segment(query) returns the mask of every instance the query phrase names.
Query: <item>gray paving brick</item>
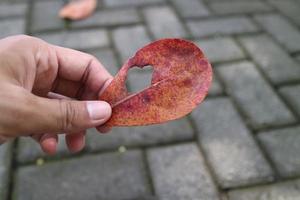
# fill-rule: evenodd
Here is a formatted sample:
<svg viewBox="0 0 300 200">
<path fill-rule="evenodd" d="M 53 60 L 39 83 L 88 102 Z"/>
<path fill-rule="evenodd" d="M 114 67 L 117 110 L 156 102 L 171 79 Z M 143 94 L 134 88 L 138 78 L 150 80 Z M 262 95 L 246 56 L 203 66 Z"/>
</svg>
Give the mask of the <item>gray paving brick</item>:
<svg viewBox="0 0 300 200">
<path fill-rule="evenodd" d="M 20 138 L 18 141 L 17 154 L 16 158 L 17 162 L 21 163 L 32 162 L 40 158 L 43 158 L 48 157 L 41 149 L 39 144 L 31 138 Z M 59 140 L 57 152 L 57 157 L 61 157 L 65 155 L 68 155 L 69 153 L 65 143 L 65 140 L 63 135 L 59 135 Z"/>
<path fill-rule="evenodd" d="M 133 92 L 137 92 L 151 85 L 152 73 L 152 68 L 145 67 L 142 69 L 138 68 L 134 68 L 129 71 L 128 75 L 127 80 L 129 87 L 129 91 Z"/>
<path fill-rule="evenodd" d="M 0 1 L 0 18 L 13 17 L 17 17 L 15 16 L 22 17 L 26 14 L 28 6 L 28 4 L 24 3 L 13 4 L 11 3 L 1 3 Z"/>
<path fill-rule="evenodd" d="M 300 16 L 299 14 L 300 6 L 297 1 L 289 0 L 283 0 L 285 1 L 279 0 L 268 0 L 269 3 L 274 6 L 279 10 L 285 15 L 290 18 L 293 22 L 300 26 Z"/>
<path fill-rule="evenodd" d="M 176 15 L 175 12 L 169 7 L 162 6 L 158 7 L 150 7 L 143 9 L 143 13 L 147 24 L 148 24 L 150 30 L 156 39 L 166 37 L 186 37 L 187 33 L 184 28 L 179 19 Z"/>
<path fill-rule="evenodd" d="M 223 88 L 219 80 L 216 76 L 213 76 L 213 79 L 212 84 L 209 90 L 208 95 L 213 96 L 220 95 L 224 93 Z"/>
<path fill-rule="evenodd" d="M 218 195 L 210 175 L 206 167 L 205 166 L 203 158 L 195 144 L 191 143 L 187 144 L 166 147 L 154 148 L 147 151 L 148 160 L 150 165 L 150 170 L 152 173 L 155 191 L 156 195 L 162 200 L 179 200 L 183 199 L 188 200 L 218 200 Z"/>
<path fill-rule="evenodd" d="M 104 0 L 104 4 L 108 7 L 112 7 L 125 6 L 140 6 L 147 5 L 155 3 L 160 3 L 164 1 L 162 0 L 121 0 L 123 1 L 117 0 Z"/>
<path fill-rule="evenodd" d="M 197 39 L 196 44 L 203 50 L 205 54 L 211 62 L 219 62 L 228 61 L 245 58 L 245 55 L 238 45 L 232 38 L 228 37 L 217 37 L 217 38 L 198 40 Z"/>
<path fill-rule="evenodd" d="M 79 49 L 79 50 L 86 49 L 94 48 L 105 47 L 109 45 L 109 41 L 108 36 L 106 31 L 102 29 L 95 29 L 91 30 L 87 30 L 77 31 L 70 32 L 72 31 L 66 31 L 50 33 L 37 34 L 36 36 L 52 44 L 53 44 L 70 48 Z"/>
<path fill-rule="evenodd" d="M 300 181 L 299 180 L 295 180 L 295 181 L 284 182 L 270 185 L 266 186 L 259 186 L 251 188 L 248 188 L 230 191 L 229 194 L 229 200 L 282 200 L 298 200 L 300 195 L 300 191 L 299 189 L 300 185 Z"/>
<path fill-rule="evenodd" d="M 220 66 L 216 69 L 222 78 L 229 94 L 232 95 L 235 100 L 244 113 L 247 121 L 253 128 L 257 129 L 266 127 L 282 125 L 291 123 L 295 122 L 295 118 L 264 79 L 251 62 L 240 62 L 233 64 L 227 64 Z"/>
<path fill-rule="evenodd" d="M 0 21 L 0 39 L 1 39 L 8 36 L 20 34 L 24 34 L 25 30 L 25 23 L 24 19 L 5 19 Z"/>
<path fill-rule="evenodd" d="M 177 9 L 181 16 L 185 18 L 194 17 L 199 17 L 206 16 L 210 15 L 210 12 L 202 0 L 184 0 L 186 1 L 178 0 L 171 0 Z"/>
<path fill-rule="evenodd" d="M 253 60 L 257 62 L 261 68 L 272 82 L 274 84 L 280 84 L 292 81 L 300 80 L 300 69 L 299 64 L 294 61 L 285 51 L 270 38 L 264 35 L 259 35 L 257 36 L 241 37 L 240 40 L 242 44 L 248 52 L 253 59 Z"/>
<path fill-rule="evenodd" d="M 137 23 L 141 21 L 136 10 L 132 8 L 121 8 L 123 9 L 104 10 L 100 10 L 96 12 L 90 17 L 84 20 L 83 20 L 72 22 L 72 27 L 82 27 L 107 26 L 114 26 L 125 25 L 135 23 Z"/>
<path fill-rule="evenodd" d="M 280 129 L 271 131 L 263 132 L 258 135 L 259 140 L 267 151 L 269 156 L 275 164 L 277 169 L 282 177 L 294 177 L 300 174 L 300 157 L 299 159 L 300 149 L 299 143 L 300 141 L 300 126 L 296 127 L 293 127 Z"/>
<path fill-rule="evenodd" d="M 193 35 L 196 37 L 212 36 L 217 35 L 240 34 L 243 33 L 252 32 L 256 32 L 260 29 L 248 18 L 243 16 L 234 16 L 232 17 L 225 17 L 212 19 L 196 20 L 189 21 L 187 24 Z"/>
<path fill-rule="evenodd" d="M 113 40 L 116 47 L 121 57 L 122 61 L 123 62 L 124 62 L 128 59 L 133 56 L 136 51 L 150 42 L 150 39 L 145 30 L 144 26 L 136 26 L 132 27 L 128 27 L 120 28 L 115 29 L 112 33 Z"/>
<path fill-rule="evenodd" d="M 193 131 L 187 119 L 183 118 L 184 119 L 177 120 L 162 124 L 146 126 L 126 128 L 127 127 L 113 128 L 111 133 L 103 135 L 98 133 L 95 130 L 91 129 L 88 135 L 88 140 L 87 144 L 89 149 L 93 151 L 98 150 L 105 150 L 116 149 L 120 146 L 150 146 L 159 144 L 163 144 L 173 142 L 177 142 L 191 140 L 193 139 Z"/>
<path fill-rule="evenodd" d="M 35 1 L 32 8 L 31 22 L 30 31 L 33 32 L 49 30 L 54 29 L 62 29 L 64 26 L 64 21 L 58 17 L 58 13 L 61 8 L 62 8 L 63 2 L 61 1 Z"/>
<path fill-rule="evenodd" d="M 266 12 L 271 10 L 273 9 L 264 2 L 260 0 L 253 0 L 251 1 L 222 1 L 214 2 L 210 3 L 210 6 L 213 11 L 218 14 L 242 14 L 249 13 L 262 12 Z"/>
<path fill-rule="evenodd" d="M 71 200 L 80 200 L 84 199 L 88 200 L 101 199 L 119 200 L 132 199 L 145 196 L 150 194 L 149 188 L 142 156 L 141 151 L 128 151 L 122 154 L 116 153 L 110 153 L 99 155 L 87 156 L 75 159 L 50 163 L 42 166 L 28 166 L 19 169 L 17 173 L 14 194 L 14 199 L 19 200 L 56 200 L 60 199 Z"/>
<path fill-rule="evenodd" d="M 0 147 L 0 199 L 4 199 L 3 200 L 7 198 L 8 191 L 9 177 L 10 168 L 11 158 L 12 157 L 11 152 L 11 143 L 5 143 L 7 144 L 2 144 Z"/>
<path fill-rule="evenodd" d="M 267 15 L 256 15 L 255 18 L 256 21 L 261 24 L 262 27 L 269 33 L 283 46 L 288 50 L 291 52 L 299 51 L 300 49 L 300 31 L 288 21 L 284 18 L 281 16 L 277 14 L 269 14 Z"/>
<path fill-rule="evenodd" d="M 119 70 L 119 65 L 118 65 L 116 57 L 114 53 L 111 49 L 101 49 L 97 50 L 92 50 L 87 52 L 95 56 L 108 71 L 114 76 Z"/>
<path fill-rule="evenodd" d="M 283 97 L 289 104 L 298 115 L 299 117 L 300 115 L 300 100 L 299 102 L 300 96 L 300 83 L 299 85 L 289 86 L 281 87 L 279 90 Z"/>
<path fill-rule="evenodd" d="M 206 153 L 208 160 L 213 168 L 220 186 L 223 188 L 229 188 L 249 185 L 271 181 L 273 178 L 272 170 L 259 149 L 250 133 L 244 124 L 241 118 L 228 98 L 218 98 L 214 99 L 209 99 L 205 101 L 193 112 L 192 116 L 198 128 L 198 140 Z"/>
</svg>

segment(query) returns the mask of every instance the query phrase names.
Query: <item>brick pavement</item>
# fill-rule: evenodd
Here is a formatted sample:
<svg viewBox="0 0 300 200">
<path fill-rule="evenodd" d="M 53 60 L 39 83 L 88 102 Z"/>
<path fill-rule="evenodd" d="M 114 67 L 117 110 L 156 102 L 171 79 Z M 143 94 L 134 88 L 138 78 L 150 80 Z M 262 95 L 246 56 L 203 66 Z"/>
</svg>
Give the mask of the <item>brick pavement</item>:
<svg viewBox="0 0 300 200">
<path fill-rule="evenodd" d="M 86 20 L 71 23 L 60 20 L 57 16 L 58 9 L 63 5 L 63 0 L 0 0 L 0 38 L 14 34 L 30 34 L 55 44 L 73 48 L 93 54 L 105 65 L 112 74 L 116 73 L 123 62 L 139 48 L 153 40 L 164 37 L 182 37 L 192 40 L 201 47 L 211 61 L 215 73 L 212 87 L 205 102 L 190 115 L 182 119 L 161 125 L 155 125 L 146 127 L 116 128 L 109 135 L 100 135 L 93 129 L 88 131 L 87 144 L 83 152 L 74 155 L 67 152 L 62 135 L 57 156 L 50 157 L 43 154 L 36 143 L 27 138 L 22 138 L 0 147 L 0 200 L 84 199 L 91 200 L 144 200 L 296 200 L 300 199 L 300 76 L 300 2 L 296 0 L 155 0 L 99 0 L 99 5 L 95 14 Z M 150 80 L 151 68 L 143 70 L 131 70 L 127 83 L 131 91 L 137 91 L 148 85 Z"/>
</svg>

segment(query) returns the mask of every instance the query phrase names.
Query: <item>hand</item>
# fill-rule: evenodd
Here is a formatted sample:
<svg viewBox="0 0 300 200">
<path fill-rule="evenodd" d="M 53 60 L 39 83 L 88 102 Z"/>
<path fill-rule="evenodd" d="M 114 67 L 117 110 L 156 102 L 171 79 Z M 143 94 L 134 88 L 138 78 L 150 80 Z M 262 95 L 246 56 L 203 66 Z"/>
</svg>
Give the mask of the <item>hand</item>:
<svg viewBox="0 0 300 200">
<path fill-rule="evenodd" d="M 58 140 L 57 133 L 66 133 L 66 142 L 70 151 L 75 152 L 81 150 L 84 146 L 85 132 L 87 128 L 96 127 L 99 131 L 103 130 L 102 124 L 109 119 L 111 112 L 111 108 L 108 103 L 101 101 L 97 101 L 99 94 L 105 89 L 112 79 L 112 77 L 98 61 L 93 56 L 77 51 L 52 45 L 34 37 L 26 36 L 14 36 L 0 40 L 0 144 L 12 138 L 23 136 L 31 136 L 40 143 L 41 147 L 47 154 L 55 154 Z"/>
</svg>

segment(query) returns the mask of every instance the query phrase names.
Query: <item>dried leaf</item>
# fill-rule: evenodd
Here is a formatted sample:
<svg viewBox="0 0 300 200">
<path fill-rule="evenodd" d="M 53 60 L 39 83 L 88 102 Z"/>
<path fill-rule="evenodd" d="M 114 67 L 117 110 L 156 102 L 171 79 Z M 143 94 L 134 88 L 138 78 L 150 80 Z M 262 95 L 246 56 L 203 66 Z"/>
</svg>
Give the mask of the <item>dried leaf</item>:
<svg viewBox="0 0 300 200">
<path fill-rule="evenodd" d="M 95 10 L 97 6 L 97 0 L 73 0 L 62 8 L 59 13 L 59 17 L 73 20 L 80 20 L 89 17 Z"/>
<path fill-rule="evenodd" d="M 100 99 L 109 102 L 113 109 L 112 117 L 106 122 L 105 126 L 129 126 L 146 125 L 160 123 L 179 118 L 191 112 L 206 96 L 212 80 L 212 72 L 211 65 L 197 46 L 190 42 L 180 39 L 163 39 L 152 43 L 144 47 L 137 52 L 134 57 L 130 58 L 123 66 L 110 84 L 100 97 Z M 150 87 L 134 94 L 129 94 L 125 85 L 127 73 L 129 69 L 136 66 L 141 68 L 148 65 L 153 66 L 153 73 Z"/>
</svg>

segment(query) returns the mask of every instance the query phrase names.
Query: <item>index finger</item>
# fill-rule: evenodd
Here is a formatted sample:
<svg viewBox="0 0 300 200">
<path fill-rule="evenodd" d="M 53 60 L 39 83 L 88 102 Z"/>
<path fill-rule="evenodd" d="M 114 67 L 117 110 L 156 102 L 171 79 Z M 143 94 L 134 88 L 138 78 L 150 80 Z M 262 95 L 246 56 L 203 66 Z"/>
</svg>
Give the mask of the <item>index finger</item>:
<svg viewBox="0 0 300 200">
<path fill-rule="evenodd" d="M 113 77 L 98 60 L 94 57 L 88 54 L 78 51 L 71 49 L 61 47 L 57 46 L 53 46 L 55 49 L 58 65 L 58 81 L 61 80 L 62 84 L 58 84 L 58 86 L 57 90 L 73 90 L 71 89 L 80 90 L 75 93 L 81 93 L 80 95 L 81 99 L 87 100 L 90 99 L 94 99 L 99 96 L 99 93 L 109 84 Z"/>
</svg>

